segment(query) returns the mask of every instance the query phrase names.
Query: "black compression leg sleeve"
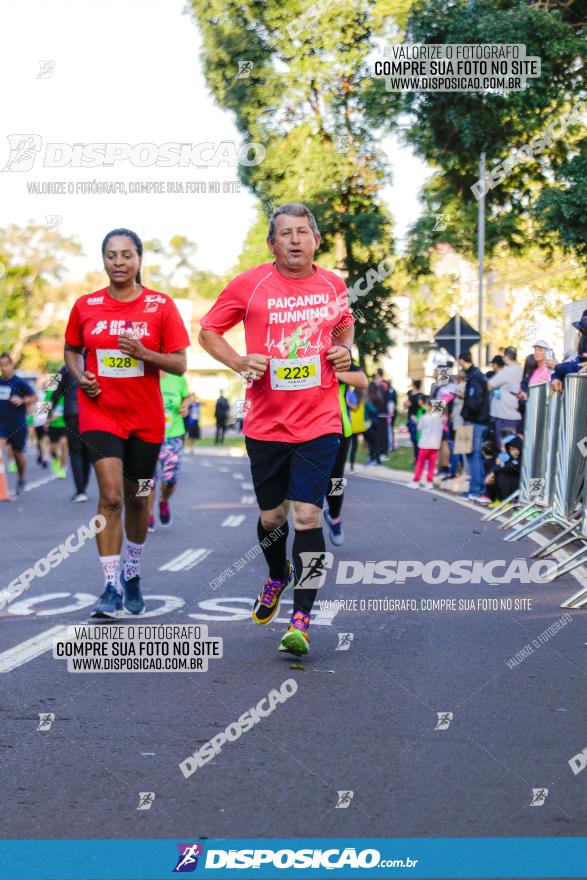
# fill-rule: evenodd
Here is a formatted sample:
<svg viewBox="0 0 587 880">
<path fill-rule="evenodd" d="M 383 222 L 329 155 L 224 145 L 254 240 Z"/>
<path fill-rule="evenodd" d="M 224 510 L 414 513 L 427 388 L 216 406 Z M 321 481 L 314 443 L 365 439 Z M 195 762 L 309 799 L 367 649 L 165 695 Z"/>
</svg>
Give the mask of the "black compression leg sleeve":
<svg viewBox="0 0 587 880">
<path fill-rule="evenodd" d="M 257 528 L 257 533 L 260 545 L 262 549 L 269 568 L 269 574 L 271 578 L 280 580 L 285 578 L 286 574 L 287 563 L 286 550 L 286 543 L 289 530 L 287 521 L 281 526 L 270 531 L 266 531 L 259 517 Z"/>
<path fill-rule="evenodd" d="M 306 614 L 310 613 L 317 594 L 317 588 L 311 588 L 312 584 L 319 585 L 321 579 L 320 575 L 324 568 L 325 541 L 322 528 L 302 530 L 295 530 L 293 546 L 293 557 L 296 579 L 296 585 L 301 582 L 302 586 L 294 588 L 294 611 L 300 610 Z M 302 552 L 305 556 L 302 561 Z M 307 583 L 308 588 L 304 588 Z"/>
</svg>

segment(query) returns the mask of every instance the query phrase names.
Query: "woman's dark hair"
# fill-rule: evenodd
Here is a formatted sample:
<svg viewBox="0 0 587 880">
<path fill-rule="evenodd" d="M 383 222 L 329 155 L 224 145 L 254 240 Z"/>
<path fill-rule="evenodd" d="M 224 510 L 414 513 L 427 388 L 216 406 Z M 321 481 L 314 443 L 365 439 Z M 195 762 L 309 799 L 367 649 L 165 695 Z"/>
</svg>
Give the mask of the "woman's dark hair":
<svg viewBox="0 0 587 880">
<path fill-rule="evenodd" d="M 587 355 L 587 336 L 582 333 L 581 332 L 578 344 L 578 355 L 580 356 Z"/>
<path fill-rule="evenodd" d="M 107 244 L 112 237 L 119 236 L 124 236 L 130 238 L 133 242 L 140 258 L 144 252 L 142 242 L 138 235 L 133 231 L 125 228 L 120 228 L 111 231 L 106 235 L 102 243 L 101 249 L 102 257 L 104 257 Z M 137 274 L 135 281 L 140 284 L 142 284 L 139 270 Z"/>
<path fill-rule="evenodd" d="M 537 362 L 535 357 L 532 353 L 526 357 L 523 370 L 523 378 L 527 378 L 536 370 L 537 366 Z"/>
</svg>

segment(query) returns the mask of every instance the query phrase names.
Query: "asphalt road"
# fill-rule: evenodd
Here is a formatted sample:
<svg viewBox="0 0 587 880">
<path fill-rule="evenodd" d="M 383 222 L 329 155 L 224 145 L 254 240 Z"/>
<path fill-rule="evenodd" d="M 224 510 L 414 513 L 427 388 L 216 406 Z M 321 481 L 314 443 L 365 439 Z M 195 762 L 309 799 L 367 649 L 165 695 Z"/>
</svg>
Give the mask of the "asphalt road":
<svg viewBox="0 0 587 880">
<path fill-rule="evenodd" d="M 5 838 L 79 838 L 322 837 L 583 836 L 587 817 L 587 772 L 573 773 L 568 761 L 587 746 L 585 695 L 585 612 L 570 612 L 570 623 L 511 669 L 505 664 L 564 614 L 558 604 L 579 587 L 572 575 L 547 584 L 424 584 L 419 578 L 398 584 L 335 584 L 332 571 L 320 599 L 416 599 L 419 611 L 322 610 L 312 628 L 312 652 L 299 663 L 275 650 L 288 620 L 284 613 L 266 629 L 251 624 L 250 607 L 266 573 L 259 556 L 214 590 L 209 583 L 256 544 L 256 517 L 247 459 L 199 454 L 186 457 L 174 505 L 174 524 L 149 536 L 142 572 L 150 623 L 205 623 L 223 642 L 223 658 L 210 661 L 208 672 L 73 674 L 51 654 L 51 637 L 65 626 L 87 622 L 89 607 L 102 590 L 101 576 L 92 541 L 44 577 L 34 579 L 28 591 L 0 614 L 0 718 Z M 537 546 L 530 540 L 505 544 L 495 523 L 482 523 L 480 511 L 442 496 L 355 475 L 349 477 L 345 502 L 346 545 L 335 550 L 334 570 L 340 561 L 422 560 L 505 560 L 528 556 Z M 97 490 L 92 483 L 90 504 L 71 504 L 71 482 L 54 480 L 35 486 L 15 503 L 0 505 L 3 578 L 5 584 L 92 518 Z M 290 677 L 298 683 L 297 692 L 186 780 L 177 765 Z M 471 599 L 472 610 L 420 610 L 420 601 L 434 598 Z M 512 600 L 512 609 L 481 610 L 479 599 Z M 155 793 L 149 809 L 137 810 L 140 792 Z M 549 789 L 544 804 L 532 806 L 533 789 Z M 38 730 L 40 713 L 55 714 L 49 730 Z M 339 633 L 351 633 L 347 649 L 337 650 Z M 353 793 L 348 804 L 337 805 L 340 791 Z M 31 463 L 31 483 L 46 476 Z M 530 608 L 515 610 L 515 600 L 530 600 Z"/>
</svg>

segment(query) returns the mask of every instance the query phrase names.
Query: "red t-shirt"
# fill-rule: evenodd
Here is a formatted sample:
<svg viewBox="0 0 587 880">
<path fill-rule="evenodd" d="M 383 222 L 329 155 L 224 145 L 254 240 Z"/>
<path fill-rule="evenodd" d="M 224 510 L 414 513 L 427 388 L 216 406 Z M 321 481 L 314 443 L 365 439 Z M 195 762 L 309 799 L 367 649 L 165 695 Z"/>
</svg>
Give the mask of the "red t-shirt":
<svg viewBox="0 0 587 880">
<path fill-rule="evenodd" d="M 279 365 L 271 362 L 262 378 L 252 383 L 246 394 L 244 434 L 253 439 L 301 443 L 329 433 L 342 433 L 338 387 L 338 382 L 331 364 L 326 358 L 328 349 L 337 342 L 332 336 L 334 329 L 351 326 L 354 320 L 348 308 L 346 285 L 335 273 L 313 265 L 314 275 L 300 280 L 288 278 L 280 274 L 272 263 L 266 263 L 235 277 L 222 292 L 214 305 L 201 320 L 201 327 L 223 334 L 239 322 L 244 321 L 247 354 L 264 354 L 283 362 Z M 289 368 L 283 360 L 297 358 Z M 303 382 L 316 382 L 312 387 L 304 387 Z M 283 388 L 291 382 L 291 390 Z"/>
<path fill-rule="evenodd" d="M 93 430 L 106 431 L 126 439 L 132 434 L 148 442 L 162 442 L 166 430 L 158 367 L 128 357 L 118 350 L 118 336 L 125 332 L 135 336 L 148 348 L 159 353 L 172 353 L 189 346 L 190 338 L 175 303 L 168 295 L 145 288 L 137 299 L 125 302 L 114 299 L 105 288 L 79 298 L 74 305 L 70 315 L 65 335 L 68 345 L 86 349 L 86 369 L 96 375 L 102 392 L 95 398 L 90 398 L 79 389 L 78 393 L 80 433 Z"/>
</svg>

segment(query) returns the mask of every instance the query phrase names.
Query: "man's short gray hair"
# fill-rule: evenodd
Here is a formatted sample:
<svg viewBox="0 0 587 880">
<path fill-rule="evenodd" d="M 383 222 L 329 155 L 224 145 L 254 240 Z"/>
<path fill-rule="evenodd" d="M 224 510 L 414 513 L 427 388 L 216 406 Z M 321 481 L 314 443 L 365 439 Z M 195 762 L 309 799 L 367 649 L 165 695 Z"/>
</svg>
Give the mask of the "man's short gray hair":
<svg viewBox="0 0 587 880">
<path fill-rule="evenodd" d="M 504 349 L 504 357 L 506 357 L 510 360 L 515 361 L 517 357 L 517 350 L 514 346 L 509 346 Z"/>
<path fill-rule="evenodd" d="M 276 218 L 282 214 L 299 217 L 306 217 L 315 237 L 319 234 L 319 232 L 316 221 L 312 213 L 306 205 L 302 203 L 287 203 L 276 208 L 272 213 L 269 224 L 268 239 L 273 242 L 275 234 Z"/>
</svg>

